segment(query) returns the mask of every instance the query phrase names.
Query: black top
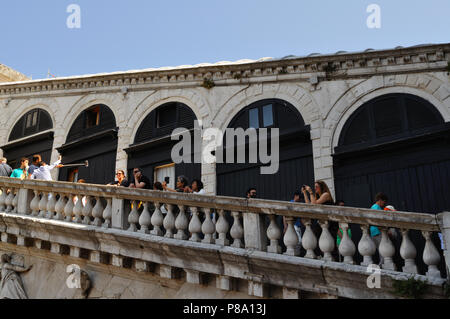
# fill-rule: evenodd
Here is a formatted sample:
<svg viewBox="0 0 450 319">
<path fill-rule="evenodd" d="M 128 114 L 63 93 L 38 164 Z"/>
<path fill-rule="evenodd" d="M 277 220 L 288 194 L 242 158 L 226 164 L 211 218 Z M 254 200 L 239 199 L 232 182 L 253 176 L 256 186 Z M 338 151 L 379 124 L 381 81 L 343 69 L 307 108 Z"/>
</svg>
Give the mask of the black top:
<svg viewBox="0 0 450 319">
<path fill-rule="evenodd" d="M 12 173 L 13 170 L 12 169 L 8 164 L 5 164 L 1 163 L 0 166 L 0 176 L 3 177 L 10 177 Z"/>
<path fill-rule="evenodd" d="M 124 187 L 129 187 L 130 183 L 127 179 L 123 179 L 119 186 L 119 182 L 117 181 L 112 182 L 107 185 L 110 185 Z"/>
<path fill-rule="evenodd" d="M 152 184 L 149 178 L 143 175 L 142 174 L 139 180 L 140 184 L 141 182 L 145 183 L 145 185 L 144 189 L 153 189 Z M 134 180 L 135 180 L 133 176 L 132 182 L 129 183 L 129 185 L 132 184 L 134 185 Z"/>
</svg>

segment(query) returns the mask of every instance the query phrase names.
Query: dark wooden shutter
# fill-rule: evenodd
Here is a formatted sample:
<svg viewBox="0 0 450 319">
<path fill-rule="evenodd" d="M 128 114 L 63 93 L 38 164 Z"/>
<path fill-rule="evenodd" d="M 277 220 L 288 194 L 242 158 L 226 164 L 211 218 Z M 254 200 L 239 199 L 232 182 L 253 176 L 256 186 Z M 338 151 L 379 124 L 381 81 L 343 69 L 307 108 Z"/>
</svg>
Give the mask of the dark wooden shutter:
<svg viewBox="0 0 450 319">
<path fill-rule="evenodd" d="M 19 139 L 22 137 L 23 137 L 23 133 L 25 122 L 25 117 L 22 117 L 16 124 L 13 129 L 9 137 L 9 141 L 11 141 Z"/>
</svg>

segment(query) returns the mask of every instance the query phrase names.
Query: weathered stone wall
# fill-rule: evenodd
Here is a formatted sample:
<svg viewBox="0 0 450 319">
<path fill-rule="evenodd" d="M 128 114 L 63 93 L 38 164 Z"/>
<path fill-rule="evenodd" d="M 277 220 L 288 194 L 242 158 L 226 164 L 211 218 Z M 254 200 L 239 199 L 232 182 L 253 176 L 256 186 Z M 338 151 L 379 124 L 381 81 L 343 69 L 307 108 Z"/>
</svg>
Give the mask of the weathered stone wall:
<svg viewBox="0 0 450 319">
<path fill-rule="evenodd" d="M 127 169 L 127 155 L 123 150 L 133 143 L 134 137 L 141 122 L 152 110 L 165 103 L 175 101 L 184 103 L 192 109 L 205 128 L 215 127 L 224 129 L 238 112 L 246 106 L 261 99 L 276 98 L 285 100 L 296 107 L 307 124 L 311 125 L 311 136 L 313 144 L 314 166 L 316 179 L 324 179 L 334 191 L 332 155 L 342 129 L 346 121 L 356 109 L 364 103 L 378 96 L 390 93 L 410 93 L 426 99 L 438 109 L 446 121 L 450 121 L 450 78 L 447 70 L 450 59 L 450 45 L 433 46 L 385 51 L 368 52 L 360 54 L 274 61 L 216 67 L 204 67 L 152 73 L 126 73 L 120 76 L 109 75 L 37 81 L 26 84 L 0 85 L 0 144 L 5 145 L 15 122 L 28 111 L 38 107 L 48 111 L 54 122 L 54 149 L 51 160 L 56 160 L 58 155 L 56 149 L 65 143 L 68 132 L 77 115 L 94 104 L 103 103 L 109 106 L 114 112 L 119 130 L 118 137 L 117 168 Z M 202 176 L 208 192 L 214 194 L 216 189 L 215 164 L 202 164 Z M 209 90 L 202 87 L 203 78 L 212 78 L 217 86 Z M 324 66 L 334 62 L 338 69 L 332 75 L 324 71 Z M 318 84 L 313 81 L 317 76 Z"/>
</svg>

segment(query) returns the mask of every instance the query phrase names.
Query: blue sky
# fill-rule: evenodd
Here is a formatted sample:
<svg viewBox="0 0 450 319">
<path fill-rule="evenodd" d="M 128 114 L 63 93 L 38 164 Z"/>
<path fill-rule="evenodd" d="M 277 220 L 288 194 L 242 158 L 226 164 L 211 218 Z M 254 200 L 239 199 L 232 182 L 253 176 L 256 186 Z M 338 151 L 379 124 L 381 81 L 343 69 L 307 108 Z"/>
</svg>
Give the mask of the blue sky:
<svg viewBox="0 0 450 319">
<path fill-rule="evenodd" d="M 231 61 L 245 58 L 254 59 L 262 57 L 281 57 L 289 55 L 306 55 L 314 52 L 331 53 L 341 50 L 358 51 L 369 48 L 380 49 L 429 43 L 441 43 L 450 42 L 450 0 L 371 0 L 316 0 L 312 1 L 292 0 L 123 0 L 24 0 L 0 1 L 0 63 L 5 64 L 35 79 L 46 78 L 48 69 L 57 76 L 63 76 L 109 72 L 227 60 Z M 367 17 L 366 8 L 374 2 L 381 7 L 381 29 L 369 29 L 366 24 Z M 78 4 L 81 9 L 81 29 L 68 29 L 65 23 L 70 14 L 65 11 L 69 4 Z"/>
</svg>

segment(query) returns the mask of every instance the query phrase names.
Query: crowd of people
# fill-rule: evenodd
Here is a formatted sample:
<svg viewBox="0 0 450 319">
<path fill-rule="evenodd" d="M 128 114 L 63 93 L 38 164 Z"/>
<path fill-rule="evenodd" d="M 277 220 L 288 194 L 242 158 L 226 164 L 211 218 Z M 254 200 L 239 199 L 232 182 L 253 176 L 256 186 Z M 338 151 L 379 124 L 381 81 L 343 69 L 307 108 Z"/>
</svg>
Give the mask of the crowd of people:
<svg viewBox="0 0 450 319">
<path fill-rule="evenodd" d="M 108 184 L 108 185 L 112 186 L 134 188 L 141 189 L 151 189 L 159 191 L 175 192 L 182 193 L 191 193 L 201 195 L 205 193 L 203 182 L 199 179 L 194 179 L 190 184 L 188 178 L 182 175 L 178 176 L 174 190 L 167 185 L 169 184 L 167 180 L 161 182 L 157 181 L 152 183 L 149 178 L 142 173 L 142 169 L 138 168 L 133 168 L 133 176 L 131 181 L 127 180 L 124 170 L 118 170 L 116 173 L 116 180 Z"/>
<path fill-rule="evenodd" d="M 150 179 L 144 175 L 141 168 L 134 168 L 132 171 L 132 176 L 130 180 L 126 179 L 126 174 L 124 170 L 117 170 L 114 181 L 107 185 L 112 186 L 141 189 L 150 189 L 160 191 L 197 194 L 199 195 L 206 194 L 203 183 L 200 179 L 195 179 L 190 183 L 187 177 L 182 175 L 177 177 L 176 183 L 174 189 L 168 186 L 169 182 L 168 177 L 162 182 L 158 181 L 152 183 Z M 42 160 L 40 155 L 34 155 L 30 166 L 28 158 L 22 158 L 20 162 L 20 167 L 16 169 L 12 169 L 7 163 L 7 158 L 0 158 L 0 176 L 23 179 L 34 179 L 52 181 L 51 172 L 54 168 L 61 168 L 65 166 L 60 163 L 62 159 L 60 155 L 58 161 L 51 165 L 49 165 Z M 295 192 L 291 202 L 298 203 L 326 205 L 345 206 L 345 202 L 341 200 L 334 201 L 332 194 L 327 184 L 323 181 L 316 181 L 313 188 L 307 185 L 301 186 L 300 190 Z M 378 193 L 375 197 L 374 203 L 370 208 L 374 210 L 389 211 L 395 211 L 394 207 L 388 205 L 388 197 L 383 193 Z M 338 248 L 343 238 L 343 231 L 339 226 L 337 222 L 330 222 L 329 230 L 335 239 Z M 378 248 L 381 242 L 381 233 L 378 227 L 370 226 L 370 235 Z M 302 222 L 301 218 L 295 219 L 294 228 L 298 236 L 300 246 L 305 227 Z M 246 198 L 251 199 L 258 199 L 256 187 L 252 187 L 247 190 Z M 311 227 L 316 236 L 320 236 L 321 228 L 317 220 L 313 220 Z M 396 240 L 399 236 L 396 229 L 390 228 L 387 233 L 391 240 Z M 278 221 L 284 232 L 287 230 L 287 224 L 284 218 Z M 352 233 L 349 227 L 348 232 L 349 238 L 352 238 Z M 84 179 L 76 181 L 79 183 L 85 183 Z M 380 263 L 384 262 L 380 256 Z M 442 235 L 439 235 L 442 244 Z M 167 210 L 162 207 L 164 212 Z"/>
<path fill-rule="evenodd" d="M 0 177 L 8 177 L 20 179 L 34 179 L 50 181 L 52 180 L 51 171 L 55 168 L 60 168 L 65 166 L 60 163 L 62 159 L 60 155 L 57 162 L 52 165 L 49 165 L 41 159 L 41 155 L 34 155 L 32 158 L 32 163 L 33 164 L 29 165 L 29 159 L 25 157 L 20 160 L 20 167 L 13 170 L 7 163 L 7 158 L 1 158 L 0 169 Z"/>
</svg>

